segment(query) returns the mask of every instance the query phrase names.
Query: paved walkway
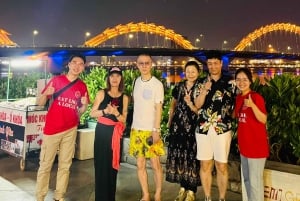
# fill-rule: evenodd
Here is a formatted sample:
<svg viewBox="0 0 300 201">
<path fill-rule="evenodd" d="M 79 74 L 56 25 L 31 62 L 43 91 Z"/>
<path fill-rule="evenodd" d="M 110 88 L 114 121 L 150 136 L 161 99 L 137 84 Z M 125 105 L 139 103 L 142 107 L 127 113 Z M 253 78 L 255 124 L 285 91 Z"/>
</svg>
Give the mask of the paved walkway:
<svg viewBox="0 0 300 201">
<path fill-rule="evenodd" d="M 38 167 L 36 163 L 28 163 L 27 170 L 23 172 L 19 169 L 19 159 L 0 152 L 0 201 L 34 201 L 37 167 Z M 80 161 L 75 159 L 71 168 L 71 172 L 69 186 L 66 197 L 66 201 L 94 201 L 94 178 L 93 159 Z M 136 167 L 122 162 L 118 177 L 116 201 L 138 201 L 141 196 L 141 192 L 136 174 Z M 163 185 L 162 200 L 165 201 L 173 201 L 179 189 L 178 184 L 174 184 L 164 181 Z M 55 173 L 57 168 L 57 164 L 54 165 L 51 177 L 50 188 L 48 195 L 45 201 L 53 201 L 53 189 L 55 185 Z M 226 201 L 242 201 L 241 194 L 228 191 Z M 153 196 L 154 184 L 151 170 L 149 170 L 149 184 L 152 196 Z M 196 195 L 196 201 L 202 201 L 204 198 L 203 191 L 200 186 Z M 218 196 L 217 189 L 213 188 L 212 192 L 213 196 L 213 201 L 217 201 Z"/>
</svg>

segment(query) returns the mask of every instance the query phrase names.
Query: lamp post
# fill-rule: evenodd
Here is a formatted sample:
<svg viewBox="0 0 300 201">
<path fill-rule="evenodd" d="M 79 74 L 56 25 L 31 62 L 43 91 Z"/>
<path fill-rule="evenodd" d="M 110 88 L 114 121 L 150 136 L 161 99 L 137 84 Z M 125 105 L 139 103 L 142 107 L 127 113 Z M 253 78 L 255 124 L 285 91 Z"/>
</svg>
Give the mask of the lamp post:
<svg viewBox="0 0 300 201">
<path fill-rule="evenodd" d="M 7 95 L 6 99 L 7 103 L 9 100 L 9 90 L 10 86 L 11 72 L 11 60 L 9 60 L 8 66 L 9 64 L 8 68 L 8 72 L 7 83 L 7 90 L 6 97 Z"/>
<path fill-rule="evenodd" d="M 228 43 L 227 39 L 226 41 L 225 39 L 222 43 L 221 50 L 226 50 L 226 46 Z"/>
<path fill-rule="evenodd" d="M 200 41 L 198 42 L 201 42 L 202 46 L 201 50 L 202 48 L 203 50 L 203 44 L 204 38 L 204 34 L 200 34 L 199 37 Z M 199 48 L 200 50 L 200 46 L 199 44 Z"/>
<path fill-rule="evenodd" d="M 33 31 L 33 35 L 32 46 L 35 47 L 36 47 L 35 42 L 35 36 L 38 35 L 39 32 L 36 30 Z"/>
<path fill-rule="evenodd" d="M 167 45 L 170 43 L 167 41 L 171 40 L 167 37 L 164 37 L 164 42 L 163 47 L 166 48 L 170 45 Z"/>
<path fill-rule="evenodd" d="M 128 37 L 127 43 L 127 47 L 130 47 L 130 40 L 135 36 L 133 34 L 129 34 Z"/>
<path fill-rule="evenodd" d="M 275 50 L 272 44 L 269 44 L 268 47 L 267 52 L 271 53 L 275 52 Z"/>
<path fill-rule="evenodd" d="M 86 32 L 85 35 L 84 42 L 84 46 L 87 46 L 85 44 L 87 40 L 87 39 L 90 35 L 90 32 Z"/>
<path fill-rule="evenodd" d="M 202 34 L 200 34 L 199 37 L 196 38 L 194 43 L 194 47 L 199 48 L 200 50 L 200 45 L 197 46 L 197 43 L 198 45 L 201 41 L 202 43 L 204 39 L 204 35 Z M 202 47 L 201 49 L 203 49 Z"/>
<path fill-rule="evenodd" d="M 197 48 L 198 48 L 197 45 L 200 41 L 200 40 L 201 39 L 197 38 L 196 37 L 194 46 Z"/>
<path fill-rule="evenodd" d="M 287 46 L 287 53 L 290 54 L 292 49 L 290 46 Z"/>
</svg>

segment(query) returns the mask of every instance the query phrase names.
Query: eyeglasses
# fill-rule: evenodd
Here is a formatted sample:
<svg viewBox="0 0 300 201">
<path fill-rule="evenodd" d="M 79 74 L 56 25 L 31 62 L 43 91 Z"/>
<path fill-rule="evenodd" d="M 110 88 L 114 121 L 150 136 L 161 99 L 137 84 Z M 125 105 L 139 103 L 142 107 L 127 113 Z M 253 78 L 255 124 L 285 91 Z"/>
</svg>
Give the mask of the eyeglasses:
<svg viewBox="0 0 300 201">
<path fill-rule="evenodd" d="M 241 79 L 242 78 L 238 78 L 237 77 L 236 82 L 249 82 L 249 79 L 245 78 Z"/>
<path fill-rule="evenodd" d="M 84 66 L 85 64 L 83 62 L 71 61 L 70 64 L 75 65 Z"/>
</svg>

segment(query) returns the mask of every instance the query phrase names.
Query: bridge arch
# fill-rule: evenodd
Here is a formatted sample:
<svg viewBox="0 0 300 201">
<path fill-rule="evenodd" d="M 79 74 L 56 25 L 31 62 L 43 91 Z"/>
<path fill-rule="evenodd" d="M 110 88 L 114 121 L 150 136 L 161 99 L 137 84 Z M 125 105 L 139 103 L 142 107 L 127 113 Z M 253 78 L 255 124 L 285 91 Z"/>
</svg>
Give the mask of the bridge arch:
<svg viewBox="0 0 300 201">
<path fill-rule="evenodd" d="M 90 39 L 84 43 L 84 46 L 91 47 L 95 47 L 112 38 L 125 34 L 133 32 L 137 32 L 154 33 L 167 38 L 173 41 L 178 45 L 185 49 L 192 49 L 196 48 L 191 44 L 191 42 L 187 40 L 181 35 L 174 32 L 174 30 L 168 29 L 163 26 L 159 26 L 154 24 L 155 23 L 145 23 L 143 22 L 135 23 L 132 22 L 124 25 L 120 24 L 112 28 L 108 28 L 100 34 Z"/>
<path fill-rule="evenodd" d="M 2 29 L 0 29 L 0 47 L 3 46 L 16 46 L 18 45 L 11 40 L 9 40 L 11 39 L 7 36 L 12 35 L 6 31 Z"/>
<path fill-rule="evenodd" d="M 258 38 L 270 32 L 279 31 L 284 31 L 294 33 L 300 35 L 300 26 L 294 25 L 296 24 L 284 23 L 272 23 L 274 24 L 267 25 L 259 28 L 252 32 L 242 39 L 239 43 L 234 49 L 236 51 L 243 51 L 247 46 L 251 45 L 252 42 Z"/>
</svg>

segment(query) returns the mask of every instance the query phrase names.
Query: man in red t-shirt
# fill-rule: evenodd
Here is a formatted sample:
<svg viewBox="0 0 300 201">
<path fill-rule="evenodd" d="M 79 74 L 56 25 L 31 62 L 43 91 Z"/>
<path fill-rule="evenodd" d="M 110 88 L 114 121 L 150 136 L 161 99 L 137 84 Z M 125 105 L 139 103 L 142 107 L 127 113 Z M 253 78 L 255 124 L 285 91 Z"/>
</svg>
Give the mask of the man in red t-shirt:
<svg viewBox="0 0 300 201">
<path fill-rule="evenodd" d="M 48 99 L 52 99 L 52 103 L 49 108 L 46 118 L 44 130 L 43 141 L 40 154 L 40 165 L 37 176 L 36 197 L 38 201 L 44 201 L 48 191 L 49 186 L 50 174 L 56 154 L 59 150 L 58 159 L 58 166 L 56 186 L 54 197 L 54 201 L 63 201 L 68 184 L 69 176 L 69 169 L 71 165 L 75 149 L 75 143 L 77 132 L 77 127 L 80 120 L 80 115 L 86 111 L 89 100 L 86 84 L 82 80 L 78 79 L 79 75 L 84 71 L 86 59 L 81 55 L 74 55 L 69 58 L 68 67 L 69 69 L 67 74 L 57 76 L 52 78 L 43 90 L 41 95 L 37 101 L 37 105 L 45 105 Z M 53 95 L 68 85 L 70 86 L 64 90 L 56 97 Z"/>
</svg>

